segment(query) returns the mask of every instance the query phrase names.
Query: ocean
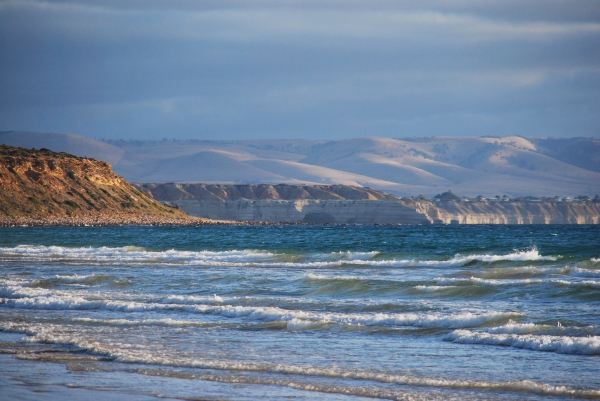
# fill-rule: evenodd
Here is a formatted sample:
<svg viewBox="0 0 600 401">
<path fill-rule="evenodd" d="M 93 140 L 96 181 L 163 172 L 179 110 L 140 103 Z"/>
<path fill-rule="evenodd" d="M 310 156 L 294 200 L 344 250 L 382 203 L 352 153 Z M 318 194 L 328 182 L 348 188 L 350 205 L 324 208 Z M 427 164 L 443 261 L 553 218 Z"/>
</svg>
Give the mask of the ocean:
<svg viewBox="0 0 600 401">
<path fill-rule="evenodd" d="M 600 226 L 491 226 L 431 226 L 317 225 L 303 226 L 128 227 L 32 227 L 0 228 L 0 398 L 31 400 L 88 399 L 123 400 L 181 399 L 188 400 L 525 400 L 600 399 Z"/>
</svg>

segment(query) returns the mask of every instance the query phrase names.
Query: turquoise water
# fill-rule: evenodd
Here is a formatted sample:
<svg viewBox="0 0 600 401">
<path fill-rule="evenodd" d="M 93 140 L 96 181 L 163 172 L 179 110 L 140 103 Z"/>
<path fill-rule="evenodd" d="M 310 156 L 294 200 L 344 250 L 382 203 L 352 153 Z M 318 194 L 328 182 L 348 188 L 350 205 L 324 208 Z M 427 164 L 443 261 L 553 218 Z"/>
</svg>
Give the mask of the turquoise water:
<svg viewBox="0 0 600 401">
<path fill-rule="evenodd" d="M 0 228 L 0 353 L 0 391 L 17 398 L 57 399 L 102 391 L 101 397 L 147 399 L 155 396 L 183 399 L 271 400 L 288 399 L 504 400 L 584 398 L 600 399 L 600 226 L 309 226 L 229 227 L 204 227 Z M 31 385 L 43 392 L 22 394 Z"/>
</svg>

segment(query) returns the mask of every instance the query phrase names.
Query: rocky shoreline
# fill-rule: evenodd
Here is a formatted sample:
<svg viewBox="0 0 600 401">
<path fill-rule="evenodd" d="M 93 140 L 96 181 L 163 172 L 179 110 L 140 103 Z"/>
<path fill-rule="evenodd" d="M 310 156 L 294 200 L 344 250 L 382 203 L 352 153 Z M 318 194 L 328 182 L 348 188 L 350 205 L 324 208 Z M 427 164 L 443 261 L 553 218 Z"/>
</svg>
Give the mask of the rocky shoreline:
<svg viewBox="0 0 600 401">
<path fill-rule="evenodd" d="M 53 226 L 73 227 L 88 226 L 92 227 L 107 226 L 234 226 L 269 226 L 292 225 L 305 225 L 308 223 L 280 223 L 252 221 L 213 220 L 194 217 L 193 216 L 183 217 L 147 216 L 48 216 L 46 217 L 0 216 L 0 227 L 30 227 Z"/>
<path fill-rule="evenodd" d="M 33 226 L 112 226 L 135 225 L 147 226 L 160 225 L 183 225 L 187 226 L 194 225 L 211 225 L 211 220 L 188 217 L 174 217 L 152 216 L 58 216 L 36 217 L 14 216 L 0 216 L 0 227 Z"/>
</svg>

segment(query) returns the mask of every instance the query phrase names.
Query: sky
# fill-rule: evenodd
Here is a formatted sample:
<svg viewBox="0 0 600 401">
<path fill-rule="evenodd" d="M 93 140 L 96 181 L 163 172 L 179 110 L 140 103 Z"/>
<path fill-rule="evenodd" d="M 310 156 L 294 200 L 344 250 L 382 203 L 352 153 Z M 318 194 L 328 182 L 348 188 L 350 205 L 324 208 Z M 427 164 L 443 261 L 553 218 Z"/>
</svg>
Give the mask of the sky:
<svg viewBox="0 0 600 401">
<path fill-rule="evenodd" d="M 463 136 L 600 137 L 600 0 L 487 0 L 483 1 L 291 0 L 238 1 L 222 0 L 102 0 L 68 1 L 0 0 L 0 130 L 72 133 L 105 139 L 344 139 L 358 137 Z"/>
</svg>

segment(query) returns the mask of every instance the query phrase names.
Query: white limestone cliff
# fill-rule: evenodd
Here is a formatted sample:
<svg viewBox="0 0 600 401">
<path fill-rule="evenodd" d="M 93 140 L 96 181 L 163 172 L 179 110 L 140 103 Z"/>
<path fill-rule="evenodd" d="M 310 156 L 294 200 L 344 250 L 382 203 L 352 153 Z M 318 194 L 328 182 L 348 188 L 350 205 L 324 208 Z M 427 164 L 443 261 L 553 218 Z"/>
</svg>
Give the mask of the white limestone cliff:
<svg viewBox="0 0 600 401">
<path fill-rule="evenodd" d="M 172 202 L 190 215 L 215 219 L 244 221 L 289 222 L 379 224 L 600 224 L 600 204 L 588 202 L 582 203 L 550 202 L 446 202 L 434 203 L 426 201 L 352 200 L 257 200 L 240 199 L 232 201 L 212 200 L 181 200 Z"/>
</svg>

